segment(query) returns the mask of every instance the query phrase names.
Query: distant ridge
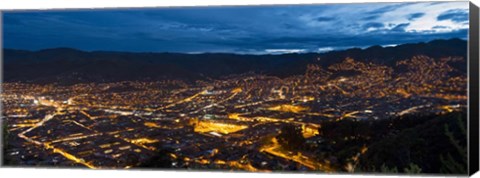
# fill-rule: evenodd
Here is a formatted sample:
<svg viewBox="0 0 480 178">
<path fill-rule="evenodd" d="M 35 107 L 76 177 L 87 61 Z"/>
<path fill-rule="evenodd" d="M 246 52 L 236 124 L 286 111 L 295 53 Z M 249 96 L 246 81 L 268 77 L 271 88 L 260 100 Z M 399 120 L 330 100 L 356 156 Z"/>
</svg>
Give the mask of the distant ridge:
<svg viewBox="0 0 480 178">
<path fill-rule="evenodd" d="M 34 51 L 10 49 L 4 49 L 4 82 L 15 81 L 46 83 L 58 82 L 63 83 L 90 82 L 102 82 L 126 80 L 155 80 L 167 78 L 191 80 L 210 78 L 216 78 L 227 75 L 252 72 L 283 77 L 304 74 L 307 64 L 317 64 L 324 67 L 340 62 L 348 57 L 364 62 L 369 62 L 391 66 L 394 66 L 397 61 L 421 55 L 437 58 L 453 56 L 467 58 L 467 41 L 459 39 L 449 39 L 447 40 L 435 40 L 428 42 L 405 44 L 392 47 L 373 46 L 365 49 L 356 48 L 322 53 L 313 53 L 265 55 L 232 54 L 224 53 L 185 54 L 181 53 L 144 53 L 122 52 L 96 51 L 88 52 L 70 48 L 57 48 Z M 455 65 L 460 70 L 466 72 L 466 63 Z"/>
</svg>

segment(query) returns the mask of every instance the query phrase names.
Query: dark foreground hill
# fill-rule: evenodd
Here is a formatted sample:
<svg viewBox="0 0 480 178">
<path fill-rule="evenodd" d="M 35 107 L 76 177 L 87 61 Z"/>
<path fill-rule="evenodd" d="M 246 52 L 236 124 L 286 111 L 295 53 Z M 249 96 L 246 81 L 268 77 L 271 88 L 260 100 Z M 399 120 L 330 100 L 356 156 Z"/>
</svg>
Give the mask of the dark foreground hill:
<svg viewBox="0 0 480 178">
<path fill-rule="evenodd" d="M 284 54 L 280 55 L 247 55 L 220 53 L 190 54 L 170 53 L 144 53 L 110 52 L 98 51 L 88 52 L 67 48 L 59 48 L 36 51 L 31 51 L 8 49 L 4 49 L 4 71 L 3 75 L 6 82 L 16 81 L 40 83 L 60 83 L 65 84 L 83 82 L 106 82 L 126 80 L 144 80 L 177 79 L 190 80 L 216 78 L 228 75 L 252 72 L 283 77 L 300 74 L 304 74 L 307 64 L 315 63 L 325 67 L 343 60 L 348 57 L 365 62 L 371 62 L 390 66 L 394 66 L 397 61 L 421 55 L 437 58 L 454 56 L 466 58 L 467 48 L 467 42 L 459 39 L 451 39 L 449 40 L 436 40 L 425 43 L 405 44 L 392 47 L 373 46 L 365 49 L 355 48 L 339 51 L 333 51 L 325 53 Z M 466 62 L 452 65 L 462 71 L 466 72 Z"/>
</svg>

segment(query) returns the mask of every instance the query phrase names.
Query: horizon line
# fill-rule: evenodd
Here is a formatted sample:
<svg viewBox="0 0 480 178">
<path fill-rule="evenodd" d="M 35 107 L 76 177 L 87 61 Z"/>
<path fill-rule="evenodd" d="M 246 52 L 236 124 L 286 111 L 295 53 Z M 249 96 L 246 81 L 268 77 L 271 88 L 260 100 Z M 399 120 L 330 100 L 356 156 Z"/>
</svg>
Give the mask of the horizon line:
<svg viewBox="0 0 480 178">
<path fill-rule="evenodd" d="M 194 51 L 188 52 L 162 51 L 131 51 L 109 50 L 88 50 L 71 47 L 67 47 L 63 46 L 47 48 L 33 50 L 29 49 L 7 48 L 5 47 L 1 50 L 12 50 L 32 52 L 40 52 L 50 50 L 66 49 L 75 51 L 91 53 L 101 52 L 110 53 L 121 53 L 144 54 L 178 54 L 191 55 L 214 54 L 220 54 L 243 55 L 282 55 L 295 54 L 323 54 L 331 52 L 351 50 L 352 49 L 356 49 L 365 50 L 369 48 L 375 47 L 388 48 L 394 48 L 403 45 L 413 44 L 430 43 L 436 41 L 444 41 L 459 40 L 463 41 L 468 42 L 468 39 L 464 39 L 456 37 L 456 38 L 441 39 L 441 38 L 428 41 L 416 42 L 407 43 L 399 44 L 392 44 L 380 45 L 378 44 L 360 47 L 361 46 L 338 47 L 337 48 L 331 47 L 322 47 L 317 51 L 308 50 L 304 49 L 264 49 L 263 51 L 243 52 L 237 52 L 233 51 L 231 52 L 227 52 L 217 51 L 219 52 L 212 51 L 198 52 Z M 320 51 L 321 48 L 330 48 L 330 50 Z M 287 51 L 291 50 L 294 52 L 280 52 L 283 51 Z M 304 52 L 300 52 L 303 50 Z M 273 52 L 266 52 L 271 51 Z"/>
</svg>

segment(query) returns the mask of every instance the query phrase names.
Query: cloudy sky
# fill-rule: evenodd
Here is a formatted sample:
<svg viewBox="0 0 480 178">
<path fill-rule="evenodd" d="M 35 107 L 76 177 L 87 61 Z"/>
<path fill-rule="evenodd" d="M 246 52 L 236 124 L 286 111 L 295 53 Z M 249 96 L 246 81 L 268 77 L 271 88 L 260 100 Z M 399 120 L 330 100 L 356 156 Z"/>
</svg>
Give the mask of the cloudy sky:
<svg viewBox="0 0 480 178">
<path fill-rule="evenodd" d="M 90 51 L 103 50 L 113 51 L 198 53 L 209 52 L 227 52 L 256 54 L 302 52 L 323 52 L 331 50 L 358 47 L 362 48 L 374 45 L 391 46 L 405 43 L 430 41 L 434 39 L 467 38 L 468 26 L 468 2 L 426 2 L 421 3 L 382 3 L 268 6 L 205 7 L 171 8 L 126 9 L 46 11 L 13 11 L 3 13 L 3 35 L 5 48 L 36 50 L 48 48 L 67 47 Z"/>
</svg>

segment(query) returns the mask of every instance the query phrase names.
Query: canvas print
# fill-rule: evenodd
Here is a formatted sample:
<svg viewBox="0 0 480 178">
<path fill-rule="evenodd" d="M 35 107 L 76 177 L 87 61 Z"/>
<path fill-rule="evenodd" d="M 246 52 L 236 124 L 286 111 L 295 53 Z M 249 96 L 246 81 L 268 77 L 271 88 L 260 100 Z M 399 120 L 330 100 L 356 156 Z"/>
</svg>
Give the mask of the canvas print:
<svg viewBox="0 0 480 178">
<path fill-rule="evenodd" d="M 6 11 L 2 13 L 3 61 L 1 90 L 2 136 L 2 164 L 8 167 L 86 168 L 96 169 L 173 170 L 320 173 L 446 174 L 467 175 L 467 52 L 469 21 L 469 3 L 458 2 L 378 3 L 183 7 Z"/>
</svg>

